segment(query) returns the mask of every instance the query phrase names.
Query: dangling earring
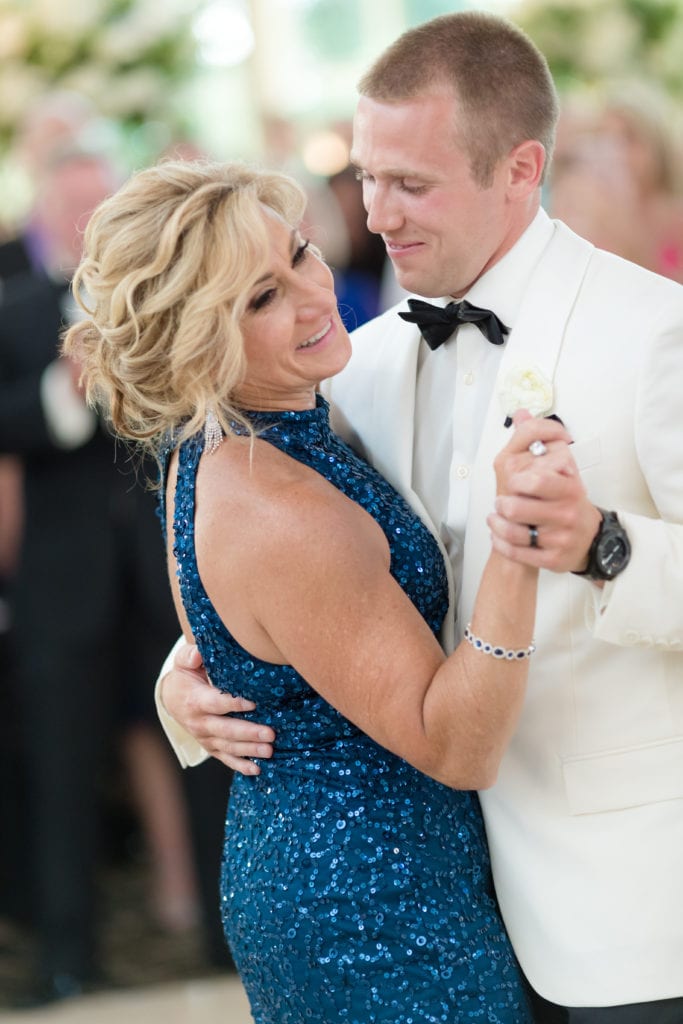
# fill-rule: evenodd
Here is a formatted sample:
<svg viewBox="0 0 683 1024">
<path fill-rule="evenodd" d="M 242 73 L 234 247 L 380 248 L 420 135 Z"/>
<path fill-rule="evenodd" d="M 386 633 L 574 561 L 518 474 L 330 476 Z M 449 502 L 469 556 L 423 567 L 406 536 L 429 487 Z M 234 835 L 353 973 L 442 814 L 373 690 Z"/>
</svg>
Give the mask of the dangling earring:
<svg viewBox="0 0 683 1024">
<path fill-rule="evenodd" d="M 224 437 L 223 431 L 214 410 L 210 407 L 207 412 L 204 429 L 204 451 L 209 454 L 215 452 L 223 441 Z"/>
</svg>

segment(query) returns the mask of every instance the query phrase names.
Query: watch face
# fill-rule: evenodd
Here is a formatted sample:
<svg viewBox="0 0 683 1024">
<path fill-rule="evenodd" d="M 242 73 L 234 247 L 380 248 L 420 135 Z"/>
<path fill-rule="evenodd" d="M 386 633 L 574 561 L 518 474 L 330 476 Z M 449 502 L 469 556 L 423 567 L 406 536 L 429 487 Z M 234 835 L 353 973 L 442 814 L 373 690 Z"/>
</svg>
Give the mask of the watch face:
<svg viewBox="0 0 683 1024">
<path fill-rule="evenodd" d="M 599 568 L 608 580 L 619 574 L 629 561 L 630 553 L 630 546 L 625 536 L 620 533 L 608 533 L 600 540 L 596 553 L 596 560 Z"/>
</svg>

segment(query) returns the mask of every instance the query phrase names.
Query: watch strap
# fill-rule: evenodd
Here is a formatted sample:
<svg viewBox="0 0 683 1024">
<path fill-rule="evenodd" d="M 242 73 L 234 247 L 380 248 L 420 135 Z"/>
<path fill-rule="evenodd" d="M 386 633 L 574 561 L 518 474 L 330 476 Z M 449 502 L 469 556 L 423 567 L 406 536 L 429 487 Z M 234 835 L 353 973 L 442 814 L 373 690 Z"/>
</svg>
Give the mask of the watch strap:
<svg viewBox="0 0 683 1024">
<path fill-rule="evenodd" d="M 601 521 L 595 536 L 588 551 L 588 560 L 586 568 L 581 571 L 575 571 L 573 575 L 582 576 L 597 581 L 609 581 L 615 578 L 627 566 L 630 556 L 630 544 L 626 532 L 621 525 L 616 512 L 606 510 L 596 506 L 601 516 Z M 601 545 L 610 535 L 619 537 L 625 548 L 625 559 L 620 567 L 611 572 L 601 563 L 600 550 Z"/>
</svg>

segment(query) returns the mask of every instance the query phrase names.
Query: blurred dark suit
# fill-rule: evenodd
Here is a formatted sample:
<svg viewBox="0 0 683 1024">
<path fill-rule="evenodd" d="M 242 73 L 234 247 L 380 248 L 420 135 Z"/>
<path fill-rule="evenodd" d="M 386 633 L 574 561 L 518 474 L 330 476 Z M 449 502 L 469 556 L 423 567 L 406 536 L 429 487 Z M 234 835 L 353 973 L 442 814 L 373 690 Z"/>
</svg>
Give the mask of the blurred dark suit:
<svg viewBox="0 0 683 1024">
<path fill-rule="evenodd" d="M 12 615 L 8 593 L 12 571 L 4 562 L 0 566 L 0 818 L 3 830 L 3 841 L 0 845 L 0 916 L 6 915 L 19 922 L 25 919 L 27 887 L 25 857 L 26 842 L 25 791 L 25 778 L 22 745 L 18 736 L 18 724 L 12 675 L 14 670 L 11 639 Z M 0 242 L 0 304 L 2 299 L 5 280 L 14 275 L 32 270 L 28 241 L 22 234 Z M 0 546 L 4 547 L 9 543 L 7 535 L 6 509 L 0 506 Z"/>
<path fill-rule="evenodd" d="M 45 418 L 41 396 L 42 371 L 56 358 L 65 290 L 39 274 L 23 273 L 6 280 L 0 312 L 0 452 L 19 454 L 25 465 L 25 523 L 20 562 L 13 592 L 17 660 L 18 705 L 23 726 L 31 810 L 33 914 L 41 944 L 41 972 L 87 978 L 95 967 L 95 876 L 98 854 L 99 785 L 116 724 L 125 716 L 151 718 L 151 685 L 161 659 L 177 632 L 153 497 L 138 481 L 128 453 L 99 424 L 90 440 L 67 451 L 58 444 Z M 136 474 L 144 478 L 151 468 L 147 466 Z"/>
<path fill-rule="evenodd" d="M 0 283 L 18 273 L 24 273 L 31 270 L 31 261 L 28 246 L 25 238 L 20 235 L 0 243 Z"/>
</svg>

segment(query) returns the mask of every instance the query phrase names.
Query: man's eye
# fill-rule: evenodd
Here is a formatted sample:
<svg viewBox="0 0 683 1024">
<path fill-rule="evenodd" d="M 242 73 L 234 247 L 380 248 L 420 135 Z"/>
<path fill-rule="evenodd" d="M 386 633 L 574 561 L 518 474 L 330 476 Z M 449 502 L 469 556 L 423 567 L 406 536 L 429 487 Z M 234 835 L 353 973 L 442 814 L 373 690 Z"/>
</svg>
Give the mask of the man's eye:
<svg viewBox="0 0 683 1024">
<path fill-rule="evenodd" d="M 402 179 L 400 185 L 401 190 L 410 194 L 419 194 L 425 191 L 425 185 L 412 184 Z"/>
<path fill-rule="evenodd" d="M 301 262 L 305 258 L 309 245 L 309 240 L 305 240 L 296 250 L 293 256 L 292 261 L 292 266 L 295 266 Z"/>
</svg>

